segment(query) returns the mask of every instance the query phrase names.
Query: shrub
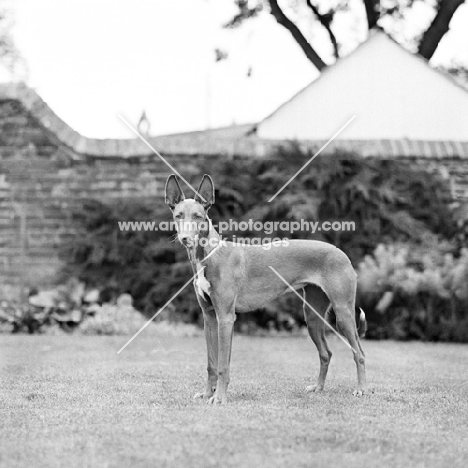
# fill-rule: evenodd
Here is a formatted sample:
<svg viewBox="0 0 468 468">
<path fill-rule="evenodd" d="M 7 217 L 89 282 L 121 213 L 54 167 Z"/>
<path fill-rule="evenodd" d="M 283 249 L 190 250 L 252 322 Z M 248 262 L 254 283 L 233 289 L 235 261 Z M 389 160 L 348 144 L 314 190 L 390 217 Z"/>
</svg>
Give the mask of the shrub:
<svg viewBox="0 0 468 468">
<path fill-rule="evenodd" d="M 359 283 L 359 301 L 365 307 L 369 323 L 368 336 L 374 338 L 410 339 L 468 341 L 468 249 L 463 249 L 459 257 L 454 257 L 447 242 L 423 247 L 398 244 L 378 246 L 372 256 L 367 256 L 359 265 L 358 271 Z"/>
<path fill-rule="evenodd" d="M 42 333 L 51 328 L 60 328 L 66 331 L 70 331 L 77 326 L 86 315 L 86 311 L 81 308 L 84 291 L 84 284 L 76 280 L 76 278 L 70 278 L 66 284 L 60 285 L 53 289 L 41 291 L 31 290 L 28 303 L 20 304 L 14 302 L 2 301 L 0 304 L 0 322 L 1 326 L 0 331 L 4 331 L 14 333 Z"/>
<path fill-rule="evenodd" d="M 24 305 L 15 305 L 5 302 L 0 305 L 0 332 L 7 333 L 28 333 L 30 334 L 42 332 L 44 328 L 52 324 L 53 320 L 52 318 L 53 310 L 49 309 L 43 309 L 34 307 L 28 304 Z"/>
<path fill-rule="evenodd" d="M 73 213 L 78 232 L 77 236 L 63 247 L 61 254 L 67 265 L 62 272 L 62 279 L 77 277 L 86 282 L 87 286 L 99 289 L 104 302 L 110 302 L 123 293 L 128 293 L 134 298 L 136 307 L 147 314 L 154 313 L 155 309 L 164 304 L 170 291 L 178 285 L 182 286 L 186 279 L 185 273 L 190 272 L 188 263 L 184 266 L 182 251 L 176 248 L 166 232 L 152 231 L 120 231 L 118 221 L 136 221 L 169 220 L 170 216 L 165 206 L 155 205 L 153 201 L 142 201 L 126 200 L 108 204 L 92 200 L 86 200 L 80 209 Z"/>
<path fill-rule="evenodd" d="M 200 172 L 210 173 L 215 180 L 217 201 L 209 213 L 215 223 L 232 217 L 239 221 L 251 218 L 262 221 L 288 221 L 306 219 L 310 221 L 339 220 L 355 221 L 357 232 L 297 232 L 291 235 L 280 230 L 266 237 L 313 238 L 330 242 L 344 250 L 356 265 L 366 254 L 371 254 L 380 242 L 410 242 L 418 246 L 431 243 L 434 236 L 449 239 L 456 233 L 456 221 L 448 203 L 448 189 L 440 178 L 408 163 L 360 157 L 344 152 L 320 156 L 269 204 L 267 200 L 313 155 L 292 144 L 269 159 L 226 159 L 220 157 L 201 165 Z M 187 280 L 192 273 L 185 250 L 172 242 L 168 232 L 149 231 L 125 232 L 119 230 L 118 221 L 171 220 L 162 195 L 156 200 L 121 200 L 106 203 L 89 200 L 73 215 L 80 233 L 65 247 L 62 258 L 68 263 L 62 277 L 76 276 L 90 287 L 98 287 L 108 300 L 126 292 L 133 296 L 136 308 L 148 316 L 154 314 Z M 303 323 L 301 306 L 293 299 L 283 298 L 278 305 L 265 308 L 252 315 L 239 317 L 236 327 L 249 331 L 256 326 L 281 330 L 294 330 Z M 202 324 L 201 313 L 192 288 L 188 286 L 174 301 L 174 310 L 162 314 L 169 320 Z M 222 235 L 252 236 L 262 237 L 261 233 L 230 232 Z M 192 178 L 191 183 L 196 186 L 199 181 Z"/>
<path fill-rule="evenodd" d="M 271 203 L 267 202 L 299 168 L 313 156 L 312 151 L 302 151 L 298 145 L 293 144 L 281 150 L 273 159 L 220 161 L 215 169 L 218 202 L 213 212 L 217 220 L 229 215 L 245 219 L 252 218 L 263 221 L 290 221 L 304 219 L 311 221 L 355 221 L 356 232 L 345 232 L 321 231 L 312 235 L 308 232 L 287 233 L 280 231 L 273 233 L 271 237 L 313 238 L 330 242 L 342 249 L 357 263 L 366 254 L 370 254 L 381 242 L 408 241 L 419 242 L 432 234 L 451 239 L 457 232 L 456 219 L 450 204 L 450 191 L 445 181 L 439 177 L 410 162 L 360 157 L 356 154 L 338 151 L 333 154 L 320 155 L 283 190 Z"/>
<path fill-rule="evenodd" d="M 147 323 L 147 319 L 139 312 L 132 307 L 115 305 L 110 304 L 106 304 L 96 310 L 94 316 L 86 318 L 79 326 L 76 332 L 88 335 L 134 335 Z M 145 329 L 144 333 L 148 334 L 159 334 L 169 336 L 195 336 L 201 333 L 194 325 L 180 323 L 172 324 L 162 321 L 155 323 L 150 323 Z"/>
</svg>

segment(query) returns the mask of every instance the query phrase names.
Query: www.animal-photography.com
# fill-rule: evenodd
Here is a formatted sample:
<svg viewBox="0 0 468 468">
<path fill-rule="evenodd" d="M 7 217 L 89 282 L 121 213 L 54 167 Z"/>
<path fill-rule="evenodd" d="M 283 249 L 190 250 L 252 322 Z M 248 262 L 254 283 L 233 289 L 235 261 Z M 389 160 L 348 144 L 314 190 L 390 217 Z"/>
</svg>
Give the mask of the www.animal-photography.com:
<svg viewBox="0 0 468 468">
<path fill-rule="evenodd" d="M 365 0 L 81 0 L 0 0 L 0 443 L 0 466 L 5 468 L 362 467 L 416 468 L 465 467 L 468 459 L 468 4 L 466 0 L 369 1 Z"/>
</svg>

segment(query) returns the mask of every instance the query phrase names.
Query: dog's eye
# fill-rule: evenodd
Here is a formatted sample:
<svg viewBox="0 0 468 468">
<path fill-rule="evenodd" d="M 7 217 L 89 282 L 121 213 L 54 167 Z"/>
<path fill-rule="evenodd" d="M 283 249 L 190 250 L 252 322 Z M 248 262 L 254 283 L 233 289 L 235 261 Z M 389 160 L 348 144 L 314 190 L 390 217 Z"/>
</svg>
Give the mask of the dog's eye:
<svg viewBox="0 0 468 468">
<path fill-rule="evenodd" d="M 194 218 L 197 220 L 202 220 L 204 217 L 202 215 L 198 214 L 194 214 Z"/>
<path fill-rule="evenodd" d="M 183 214 L 181 213 L 179 213 L 175 215 L 176 220 L 177 219 L 181 219 L 183 218 Z"/>
</svg>

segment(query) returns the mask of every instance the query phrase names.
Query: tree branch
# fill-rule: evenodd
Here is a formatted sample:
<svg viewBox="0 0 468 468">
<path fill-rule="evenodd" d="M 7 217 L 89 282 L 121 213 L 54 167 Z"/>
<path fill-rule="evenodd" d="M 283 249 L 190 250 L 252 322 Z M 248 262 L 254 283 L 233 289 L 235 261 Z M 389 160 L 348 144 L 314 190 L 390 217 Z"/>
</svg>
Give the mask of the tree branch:
<svg viewBox="0 0 468 468">
<path fill-rule="evenodd" d="M 424 33 L 418 48 L 418 53 L 425 58 L 429 60 L 433 55 L 440 41 L 449 29 L 450 22 L 453 16 L 460 5 L 464 3 L 464 0 L 439 0 L 437 7 L 437 13 L 428 29 Z"/>
<path fill-rule="evenodd" d="M 310 44 L 296 25 L 287 17 L 279 6 L 277 0 L 268 0 L 269 6 L 270 4 L 271 13 L 279 24 L 288 29 L 291 34 L 303 51 L 307 57 L 319 71 L 323 70 L 326 66 L 325 62 L 321 58 Z"/>
<path fill-rule="evenodd" d="M 238 13 L 226 23 L 222 26 L 227 29 L 232 29 L 236 28 L 240 26 L 247 20 L 257 17 L 263 8 L 263 4 L 261 1 L 252 7 L 249 7 L 249 3 L 248 0 L 235 0 L 234 4 L 235 3 L 238 9 Z"/>
<path fill-rule="evenodd" d="M 312 11 L 317 18 L 321 25 L 325 28 L 328 33 L 331 42 L 333 47 L 333 51 L 335 58 L 339 58 L 339 53 L 338 44 L 335 36 L 331 28 L 331 23 L 333 16 L 332 14 L 325 15 L 321 14 L 316 6 L 312 4 L 311 0 L 306 0 L 306 4 Z"/>
<path fill-rule="evenodd" d="M 369 30 L 377 26 L 377 22 L 379 18 L 379 15 L 377 7 L 379 2 L 375 0 L 363 0 L 365 8 L 368 26 Z"/>
</svg>

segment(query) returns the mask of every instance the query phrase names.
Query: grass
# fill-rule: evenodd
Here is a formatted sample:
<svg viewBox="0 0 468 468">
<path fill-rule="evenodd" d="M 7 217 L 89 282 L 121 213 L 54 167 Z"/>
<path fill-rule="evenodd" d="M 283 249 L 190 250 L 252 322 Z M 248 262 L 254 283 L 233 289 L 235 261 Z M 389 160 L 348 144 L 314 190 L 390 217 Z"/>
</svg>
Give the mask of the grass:
<svg viewBox="0 0 468 468">
<path fill-rule="evenodd" d="M 468 347 L 461 345 L 383 342 L 365 342 L 370 393 L 361 398 L 352 397 L 356 377 L 351 352 L 335 337 L 329 338 L 334 355 L 325 392 L 308 396 L 302 391 L 318 370 L 318 357 L 313 344 L 306 337 L 266 338 L 235 337 L 231 370 L 230 403 L 223 407 L 213 407 L 192 399 L 191 395 L 203 388 L 205 376 L 204 340 L 200 337 L 154 338 L 142 334 L 118 356 L 116 352 L 126 341 L 126 337 L 32 336 L 0 335 L 0 439 L 0 465 L 7 467 L 209 467 L 229 466 L 254 467 L 299 467 L 332 466 L 361 467 L 465 466 L 468 458 L 468 372 Z"/>
</svg>

